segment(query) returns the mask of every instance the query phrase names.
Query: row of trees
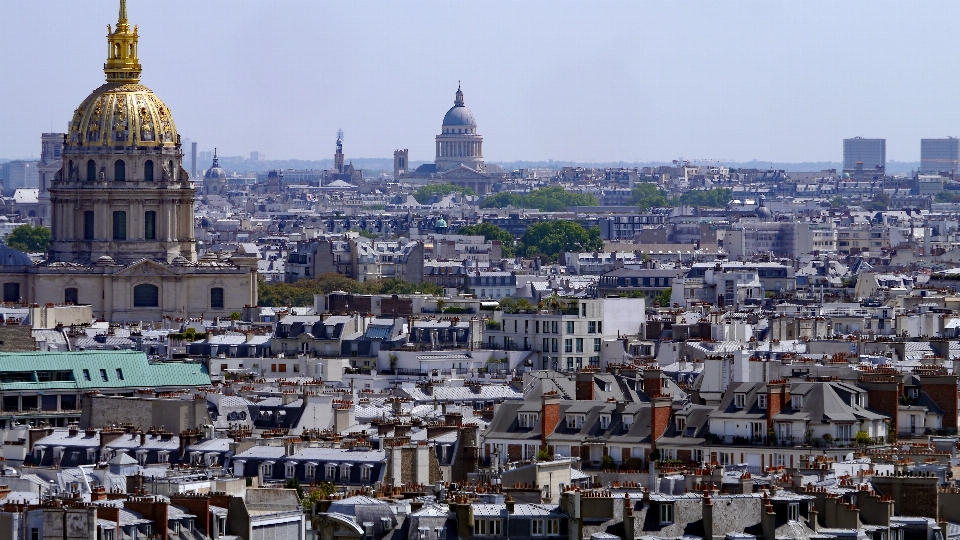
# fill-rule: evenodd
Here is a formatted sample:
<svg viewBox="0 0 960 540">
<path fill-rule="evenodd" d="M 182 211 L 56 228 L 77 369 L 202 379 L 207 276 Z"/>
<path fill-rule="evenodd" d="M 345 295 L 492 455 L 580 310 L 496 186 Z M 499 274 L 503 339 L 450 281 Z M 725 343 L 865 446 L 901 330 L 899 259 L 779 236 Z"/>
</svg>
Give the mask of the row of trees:
<svg viewBox="0 0 960 540">
<path fill-rule="evenodd" d="M 654 183 L 643 183 L 636 186 L 633 190 L 630 204 L 639 206 L 644 210 L 648 210 L 653 207 L 669 207 L 682 205 L 708 207 L 725 207 L 732 198 L 732 190 L 728 188 L 715 188 L 704 190 L 694 190 L 685 192 L 678 197 L 669 197 Z"/>
<path fill-rule="evenodd" d="M 448 183 L 440 183 L 438 184 L 428 184 L 421 187 L 413 193 L 414 198 L 421 204 L 428 204 L 431 200 L 434 193 L 444 196 L 453 193 L 459 193 L 471 196 L 478 194 L 470 188 L 458 186 Z"/>
<path fill-rule="evenodd" d="M 536 209 L 543 211 L 563 211 L 572 206 L 598 206 L 598 200 L 591 194 L 584 194 L 570 193 L 559 187 L 546 187 L 523 194 L 519 193 L 502 192 L 485 198 L 481 204 L 481 208 L 504 208 L 511 206 L 519 208 Z"/>
<path fill-rule="evenodd" d="M 482 235 L 487 240 L 498 240 L 502 243 L 504 256 L 508 257 L 516 255 L 529 258 L 539 257 L 546 262 L 556 262 L 562 252 L 577 252 L 602 251 L 604 246 L 599 227 L 587 229 L 575 222 L 558 220 L 540 223 L 530 226 L 518 243 L 511 233 L 491 223 L 485 223 L 463 227 L 458 230 L 459 235 Z"/>
<path fill-rule="evenodd" d="M 274 307 L 285 306 L 313 306 L 314 295 L 338 291 L 359 294 L 401 294 L 424 293 L 438 296 L 442 294 L 442 287 L 429 283 L 416 284 L 396 279 L 383 279 L 361 282 L 336 273 L 325 273 L 314 279 L 306 279 L 290 283 L 268 283 L 261 279 L 259 286 L 259 295 L 258 302 L 260 306 Z"/>
</svg>

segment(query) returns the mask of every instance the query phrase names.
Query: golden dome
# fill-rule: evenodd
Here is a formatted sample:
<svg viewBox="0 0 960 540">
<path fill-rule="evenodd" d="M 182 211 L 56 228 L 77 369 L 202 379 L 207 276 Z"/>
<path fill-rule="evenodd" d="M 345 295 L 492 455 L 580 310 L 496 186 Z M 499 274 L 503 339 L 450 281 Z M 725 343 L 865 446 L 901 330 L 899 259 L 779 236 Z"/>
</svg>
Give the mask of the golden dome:
<svg viewBox="0 0 960 540">
<path fill-rule="evenodd" d="M 171 113 L 164 103 L 150 90 L 139 83 L 141 67 L 138 61 L 138 30 L 135 25 L 132 30 L 127 20 L 126 1 L 120 0 L 119 16 L 115 32 L 108 24 L 108 58 L 104 66 L 107 82 L 89 95 L 75 111 L 68 130 L 68 144 L 91 146 L 176 146 L 178 137 Z"/>
<path fill-rule="evenodd" d="M 149 89 L 137 83 L 112 83 L 108 82 L 90 94 L 75 111 L 68 132 L 68 144 L 90 146 L 176 146 L 178 136 L 171 113 L 164 103 Z"/>
</svg>

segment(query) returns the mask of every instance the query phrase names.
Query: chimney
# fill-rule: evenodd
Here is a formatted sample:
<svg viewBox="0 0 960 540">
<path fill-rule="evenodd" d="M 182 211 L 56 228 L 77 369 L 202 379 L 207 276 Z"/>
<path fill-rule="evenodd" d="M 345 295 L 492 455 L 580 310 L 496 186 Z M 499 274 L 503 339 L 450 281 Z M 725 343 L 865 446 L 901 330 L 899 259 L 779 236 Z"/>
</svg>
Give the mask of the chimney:
<svg viewBox="0 0 960 540">
<path fill-rule="evenodd" d="M 661 396 L 663 387 L 662 372 L 659 367 L 654 365 L 645 368 L 643 372 L 643 391 L 650 399 Z"/>
<path fill-rule="evenodd" d="M 768 430 L 773 429 L 773 418 L 785 408 L 784 397 L 784 388 L 787 384 L 786 379 L 777 379 L 770 381 L 767 385 L 767 408 L 766 412 L 767 426 Z"/>
<path fill-rule="evenodd" d="M 581 401 L 591 401 L 595 399 L 594 394 L 594 373 L 581 371 L 576 374 L 576 400 Z"/>
<path fill-rule="evenodd" d="M 558 394 L 554 393 L 550 395 L 544 394 L 542 397 L 542 419 L 541 423 L 542 427 L 541 442 L 543 448 L 547 448 L 547 438 L 554 433 L 555 429 L 560 422 L 560 401 Z"/>
<path fill-rule="evenodd" d="M 512 496 L 508 495 L 505 501 L 505 505 L 506 509 L 509 514 L 513 514 L 515 510 L 515 502 Z"/>
<path fill-rule="evenodd" d="M 656 441 L 663 436 L 669 424 L 672 412 L 672 397 L 660 395 L 651 399 L 651 447 L 652 451 L 656 451 Z"/>
</svg>

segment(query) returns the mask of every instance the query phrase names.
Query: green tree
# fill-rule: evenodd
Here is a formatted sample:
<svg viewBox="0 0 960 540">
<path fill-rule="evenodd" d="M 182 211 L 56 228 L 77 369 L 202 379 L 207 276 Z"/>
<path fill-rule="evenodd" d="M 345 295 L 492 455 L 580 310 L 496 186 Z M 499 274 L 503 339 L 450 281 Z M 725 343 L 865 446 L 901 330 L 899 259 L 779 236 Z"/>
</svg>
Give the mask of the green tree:
<svg viewBox="0 0 960 540">
<path fill-rule="evenodd" d="M 601 468 L 605 470 L 611 470 L 615 468 L 616 464 L 612 456 L 608 455 L 604 455 L 601 459 Z"/>
<path fill-rule="evenodd" d="M 297 491 L 298 499 L 304 500 L 304 489 L 300 484 L 297 478 L 292 478 L 285 483 L 284 487 L 288 489 L 294 489 Z"/>
<path fill-rule="evenodd" d="M 511 297 L 506 297 L 499 300 L 500 308 L 506 313 L 518 313 L 524 311 L 530 311 L 535 309 L 533 305 L 525 298 L 516 299 Z"/>
<path fill-rule="evenodd" d="M 421 187 L 413 193 L 414 198 L 421 204 L 426 204 L 430 202 L 434 193 L 440 194 L 441 196 L 453 193 L 460 193 L 471 196 L 478 194 L 473 190 L 466 187 L 457 186 L 449 183 L 438 183 L 436 184 L 428 184 Z"/>
<path fill-rule="evenodd" d="M 672 289 L 665 289 L 656 294 L 655 301 L 659 303 L 660 306 L 664 307 L 668 307 L 671 305 Z"/>
<path fill-rule="evenodd" d="M 542 448 L 537 452 L 536 458 L 538 462 L 542 462 L 551 461 L 551 456 L 546 448 Z"/>
<path fill-rule="evenodd" d="M 871 201 L 867 206 L 867 209 L 873 211 L 886 211 L 891 203 L 891 196 L 882 191 L 875 194 Z"/>
<path fill-rule="evenodd" d="M 234 311 L 230 315 L 230 319 L 234 321 L 238 321 L 242 319 L 242 314 L 239 312 Z"/>
<path fill-rule="evenodd" d="M 499 240 L 502 245 L 502 253 L 504 257 L 512 257 L 515 253 L 515 237 L 507 231 L 491 223 L 485 223 L 474 225 L 470 225 L 462 227 L 458 230 L 457 234 L 471 236 L 482 236 L 488 241 Z"/>
<path fill-rule="evenodd" d="M 705 190 L 694 190 L 683 193 L 679 198 L 679 203 L 683 205 L 707 207 L 724 207 L 732 198 L 732 190 L 728 188 L 713 188 Z"/>
<path fill-rule="evenodd" d="M 527 257 L 539 256 L 549 262 L 556 262 L 562 252 L 590 252 L 603 250 L 604 246 L 598 226 L 586 229 L 576 222 L 559 220 L 535 224 L 527 229 L 519 244 L 518 253 Z"/>
<path fill-rule="evenodd" d="M 568 193 L 563 188 L 556 186 L 534 190 L 526 194 L 503 192 L 485 198 L 481 204 L 481 208 L 504 208 L 508 206 L 534 209 L 553 212 L 566 210 L 569 206 L 595 206 L 599 204 L 596 198 L 590 194 Z"/>
<path fill-rule="evenodd" d="M 639 206 L 644 211 L 648 210 L 653 207 L 663 207 L 670 206 L 670 202 L 663 192 L 659 189 L 657 185 L 653 183 L 642 183 L 635 186 L 632 193 L 630 204 Z"/>
<path fill-rule="evenodd" d="M 362 283 L 337 273 L 325 273 L 314 279 L 299 280 L 293 283 L 268 283 L 261 279 L 259 283 L 259 305 L 276 307 L 283 306 L 313 306 L 314 295 L 339 291 L 357 294 L 409 294 L 418 293 L 440 296 L 443 291 L 442 287 L 426 282 L 416 284 L 397 279 L 385 279 L 373 280 Z"/>
<path fill-rule="evenodd" d="M 865 446 L 871 443 L 871 439 L 868 433 L 864 431 L 858 431 L 855 435 L 854 439 L 855 443 L 859 446 Z"/>
<path fill-rule="evenodd" d="M 349 231 L 358 233 L 362 237 L 372 239 L 379 238 L 376 234 L 368 231 L 354 228 Z"/>
<path fill-rule="evenodd" d="M 846 205 L 846 201 L 844 197 L 837 195 L 830 200 L 831 207 L 836 208 L 840 208 Z"/>
<path fill-rule="evenodd" d="M 42 226 L 36 226 L 25 224 L 17 227 L 7 236 L 6 243 L 10 248 L 29 253 L 45 252 L 49 246 L 51 234 L 50 229 Z"/>
</svg>

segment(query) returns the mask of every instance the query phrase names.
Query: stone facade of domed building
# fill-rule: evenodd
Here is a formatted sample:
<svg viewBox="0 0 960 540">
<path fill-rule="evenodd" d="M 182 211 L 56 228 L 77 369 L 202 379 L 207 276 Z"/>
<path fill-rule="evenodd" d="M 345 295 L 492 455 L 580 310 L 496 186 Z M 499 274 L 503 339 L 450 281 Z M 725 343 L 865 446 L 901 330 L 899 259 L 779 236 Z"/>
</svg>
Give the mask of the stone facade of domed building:
<svg viewBox="0 0 960 540">
<path fill-rule="evenodd" d="M 47 260 L 34 266 L 25 257 L 0 257 L 0 275 L 4 302 L 90 304 L 96 316 L 111 321 L 158 321 L 164 318 L 223 317 L 257 302 L 256 258 L 239 255 L 223 260 L 211 255 L 198 258 L 194 233 L 194 190 L 186 170 L 182 167 L 183 153 L 171 112 L 151 90 L 140 84 L 141 65 L 138 60 L 138 28 L 128 24 L 125 0 L 121 0 L 117 27 L 108 29 L 108 57 L 104 67 L 106 83 L 89 95 L 74 112 L 61 152 L 62 166 L 49 188 L 51 212 L 51 242 Z"/>
</svg>

